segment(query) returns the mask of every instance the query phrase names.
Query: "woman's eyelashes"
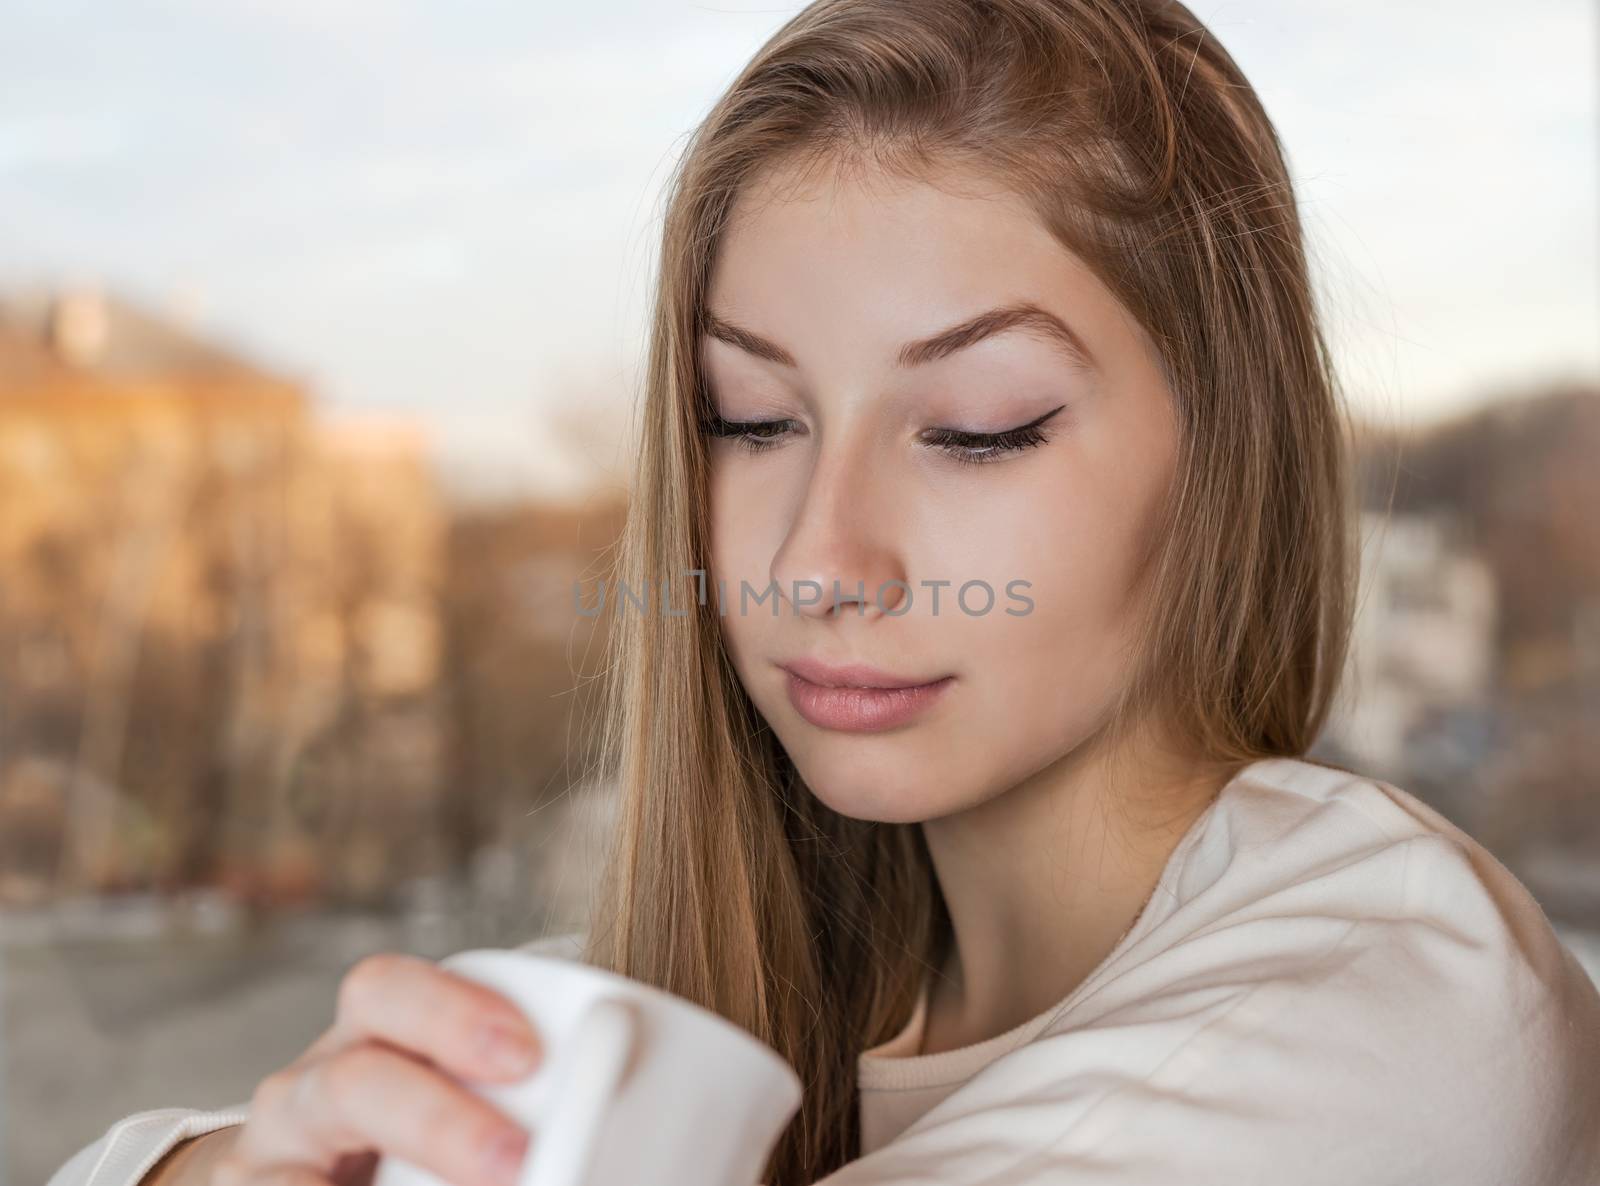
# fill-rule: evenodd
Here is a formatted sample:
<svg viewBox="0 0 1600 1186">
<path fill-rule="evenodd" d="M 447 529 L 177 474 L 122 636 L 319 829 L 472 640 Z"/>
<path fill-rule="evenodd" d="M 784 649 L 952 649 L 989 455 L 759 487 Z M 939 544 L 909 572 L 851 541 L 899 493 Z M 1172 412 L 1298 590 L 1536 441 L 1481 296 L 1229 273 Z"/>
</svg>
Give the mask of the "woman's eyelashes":
<svg viewBox="0 0 1600 1186">
<path fill-rule="evenodd" d="M 713 437 L 729 439 L 749 452 L 760 452 L 774 446 L 786 427 L 797 423 L 790 419 L 738 421 L 724 418 L 713 413 L 703 421 L 704 432 Z"/>
<path fill-rule="evenodd" d="M 983 433 L 947 428 L 931 428 L 923 431 L 920 438 L 928 445 L 963 463 L 982 464 L 998 460 L 1044 443 L 1050 438 L 1043 426 L 1064 409 L 1065 405 L 1061 405 L 1025 424 L 994 433 Z M 704 431 L 712 437 L 728 439 L 748 452 L 757 453 L 774 447 L 798 422 L 792 419 L 756 420 L 732 420 L 713 413 L 703 423 Z"/>
<path fill-rule="evenodd" d="M 921 439 L 964 463 L 977 464 L 991 462 L 1045 443 L 1050 437 L 1043 426 L 1067 406 L 1060 405 L 1050 411 L 1022 425 L 995 433 L 974 433 L 961 430 L 938 428 L 925 430 Z"/>
</svg>

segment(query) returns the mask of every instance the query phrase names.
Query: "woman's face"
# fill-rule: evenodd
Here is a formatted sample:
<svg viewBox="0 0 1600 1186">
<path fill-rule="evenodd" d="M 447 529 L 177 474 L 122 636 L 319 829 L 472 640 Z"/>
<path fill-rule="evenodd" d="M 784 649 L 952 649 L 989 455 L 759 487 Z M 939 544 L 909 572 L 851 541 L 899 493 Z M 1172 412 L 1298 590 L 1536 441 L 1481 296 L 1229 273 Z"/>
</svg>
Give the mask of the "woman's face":
<svg viewBox="0 0 1600 1186">
<path fill-rule="evenodd" d="M 1106 288 L 1034 220 L 1018 198 L 995 189 L 968 197 L 878 173 L 857 178 L 777 173 L 742 196 L 721 246 L 707 300 L 714 330 L 701 340 L 709 400 L 723 421 L 764 422 L 751 436 L 712 435 L 712 562 L 725 644 L 744 686 L 814 794 L 848 817 L 897 822 L 930 820 L 983 803 L 1066 757 L 1092 737 L 1126 673 L 1138 552 L 1175 465 L 1176 431 L 1169 394 L 1146 336 Z M 818 683 L 882 684 L 876 677 L 794 676 L 786 666 L 807 661 L 832 667 L 865 665 L 925 688 L 895 692 L 819 688 Z M 914 347 L 995 310 L 1037 309 L 1036 313 L 986 322 L 933 346 Z"/>
</svg>

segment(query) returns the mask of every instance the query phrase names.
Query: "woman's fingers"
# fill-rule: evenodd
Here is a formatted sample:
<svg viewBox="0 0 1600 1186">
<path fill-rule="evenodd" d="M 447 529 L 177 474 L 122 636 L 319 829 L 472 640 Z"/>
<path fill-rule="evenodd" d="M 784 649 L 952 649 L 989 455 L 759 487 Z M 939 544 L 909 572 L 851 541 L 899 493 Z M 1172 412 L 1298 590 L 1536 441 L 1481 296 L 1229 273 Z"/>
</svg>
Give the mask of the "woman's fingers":
<svg viewBox="0 0 1600 1186">
<path fill-rule="evenodd" d="M 364 1039 L 376 1039 L 416 1052 L 460 1077 L 492 1081 L 516 1080 L 534 1070 L 542 1053 L 539 1038 L 521 1011 L 493 988 L 452 973 L 428 960 L 402 953 L 380 953 L 363 958 L 341 980 L 335 1023 L 314 1048 L 332 1049 Z"/>
<path fill-rule="evenodd" d="M 378 1156 L 400 1158 L 455 1186 L 514 1186 L 530 1138 L 525 1130 L 462 1081 L 516 1080 L 536 1068 L 541 1053 L 537 1033 L 515 1004 L 490 987 L 452 973 L 427 960 L 402 953 L 383 953 L 360 960 L 341 980 L 334 1023 L 296 1061 L 260 1081 L 251 1100 L 250 1115 L 232 1145 L 214 1165 L 208 1186 L 261 1186 L 257 1175 L 270 1173 L 301 1186 L 369 1186 Z"/>
<path fill-rule="evenodd" d="M 374 1040 L 341 1048 L 328 1056 L 267 1077 L 257 1091 L 266 1096 L 262 1106 L 281 1113 L 310 1146 L 296 1159 L 324 1166 L 349 1153 L 372 1149 L 404 1159 L 457 1186 L 504 1186 L 514 1183 L 528 1144 L 528 1133 L 489 1102 L 398 1049 Z"/>
</svg>

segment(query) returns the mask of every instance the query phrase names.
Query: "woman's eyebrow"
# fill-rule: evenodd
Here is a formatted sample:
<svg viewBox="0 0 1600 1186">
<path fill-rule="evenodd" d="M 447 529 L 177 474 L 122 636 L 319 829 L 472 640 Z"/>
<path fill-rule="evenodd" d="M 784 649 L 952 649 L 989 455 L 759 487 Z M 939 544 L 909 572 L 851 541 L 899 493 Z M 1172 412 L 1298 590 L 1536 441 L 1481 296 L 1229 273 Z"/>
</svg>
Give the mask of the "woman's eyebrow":
<svg viewBox="0 0 1600 1186">
<path fill-rule="evenodd" d="M 906 343 L 896 355 L 896 367 L 911 368 L 942 359 L 996 334 L 1013 330 L 1026 330 L 1040 335 L 1063 350 L 1075 364 L 1088 368 L 1095 367 L 1094 359 L 1080 337 L 1059 317 L 1031 301 L 1021 300 L 983 312 L 926 338 Z M 707 310 L 702 318 L 702 331 L 711 337 L 728 343 L 754 356 L 789 367 L 798 365 L 791 354 L 776 343 Z"/>
</svg>

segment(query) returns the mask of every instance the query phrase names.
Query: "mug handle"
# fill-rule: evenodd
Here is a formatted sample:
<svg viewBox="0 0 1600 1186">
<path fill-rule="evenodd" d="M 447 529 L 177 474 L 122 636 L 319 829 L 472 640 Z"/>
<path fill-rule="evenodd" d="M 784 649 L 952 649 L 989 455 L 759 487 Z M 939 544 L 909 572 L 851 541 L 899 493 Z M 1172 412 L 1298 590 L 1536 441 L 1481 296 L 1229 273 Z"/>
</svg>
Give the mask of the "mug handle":
<svg viewBox="0 0 1600 1186">
<path fill-rule="evenodd" d="M 602 997 L 589 1007 L 570 1039 L 570 1076 L 562 1086 L 556 1105 L 545 1115 L 532 1139 L 518 1186 L 582 1186 L 592 1162 L 601 1126 L 608 1113 L 633 1046 L 634 1028 L 632 1014 L 620 1000 Z"/>
</svg>

